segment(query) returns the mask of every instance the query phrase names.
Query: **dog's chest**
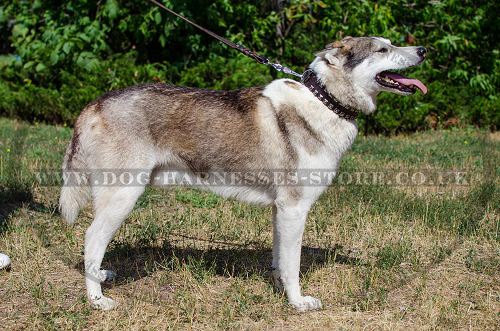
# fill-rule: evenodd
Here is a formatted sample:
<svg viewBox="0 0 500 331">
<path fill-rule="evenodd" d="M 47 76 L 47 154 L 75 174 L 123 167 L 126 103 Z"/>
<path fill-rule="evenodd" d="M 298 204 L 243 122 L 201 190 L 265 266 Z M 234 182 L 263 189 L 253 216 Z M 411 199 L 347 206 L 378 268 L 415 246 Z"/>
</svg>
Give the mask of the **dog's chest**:
<svg viewBox="0 0 500 331">
<path fill-rule="evenodd" d="M 352 144 L 357 132 L 354 125 L 346 130 L 336 130 L 335 135 L 326 132 L 323 137 L 326 141 L 322 146 L 312 152 L 305 147 L 297 146 L 298 152 L 298 160 L 296 170 L 302 198 L 310 203 L 314 203 L 319 197 L 331 184 L 336 175 L 337 170 L 340 165 L 342 157 Z"/>
<path fill-rule="evenodd" d="M 357 134 L 357 128 L 355 123 L 338 119 L 337 122 L 331 121 L 332 125 L 323 126 L 321 130 L 318 130 L 320 139 L 322 142 L 319 147 L 314 150 L 308 150 L 306 146 L 297 146 L 299 151 L 298 156 L 298 168 L 316 169 L 333 170 L 337 169 L 344 154 L 349 150 L 353 143 Z"/>
</svg>

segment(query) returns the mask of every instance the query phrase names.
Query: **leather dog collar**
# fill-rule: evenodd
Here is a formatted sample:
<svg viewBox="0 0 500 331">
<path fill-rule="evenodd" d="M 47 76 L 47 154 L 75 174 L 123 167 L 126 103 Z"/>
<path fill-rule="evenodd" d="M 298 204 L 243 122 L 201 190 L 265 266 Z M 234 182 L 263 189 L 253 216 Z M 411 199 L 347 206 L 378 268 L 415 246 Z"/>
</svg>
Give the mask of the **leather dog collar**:
<svg viewBox="0 0 500 331">
<path fill-rule="evenodd" d="M 324 105 L 335 113 L 340 117 L 349 120 L 354 120 L 358 116 L 358 112 L 349 107 L 342 105 L 339 100 L 329 93 L 324 86 L 319 80 L 313 70 L 309 69 L 304 72 L 302 76 L 301 83 L 307 87 Z"/>
</svg>

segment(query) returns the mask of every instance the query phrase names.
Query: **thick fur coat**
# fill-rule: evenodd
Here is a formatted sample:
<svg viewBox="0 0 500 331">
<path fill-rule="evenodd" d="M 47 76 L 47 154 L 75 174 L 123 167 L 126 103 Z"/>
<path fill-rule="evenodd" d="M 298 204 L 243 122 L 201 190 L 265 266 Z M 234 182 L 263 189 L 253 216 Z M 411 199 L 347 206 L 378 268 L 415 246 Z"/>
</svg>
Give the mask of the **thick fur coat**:
<svg viewBox="0 0 500 331">
<path fill-rule="evenodd" d="M 326 107 L 301 83 L 288 79 L 279 79 L 263 87 L 229 91 L 214 91 L 157 84 L 137 86 L 106 94 L 88 105 L 77 120 L 72 140 L 68 147 L 63 166 L 64 173 L 79 172 L 87 177 L 83 184 L 62 186 L 60 202 L 61 215 L 69 223 L 74 223 L 81 208 L 91 199 L 94 205 L 95 217 L 85 236 L 85 262 L 87 293 L 92 306 L 103 309 L 112 309 L 117 303 L 102 294 L 100 283 L 114 274 L 100 268 L 106 247 L 143 192 L 146 185 L 94 185 L 94 172 L 106 169 L 139 169 L 152 175 L 149 184 L 163 186 L 162 176 L 167 174 L 180 182 L 186 174 L 194 180 L 211 176 L 216 172 L 229 172 L 267 170 L 291 171 L 321 169 L 336 171 L 342 157 L 352 144 L 358 131 L 355 121 L 341 118 Z M 246 185 L 206 185 L 202 188 L 230 198 L 273 207 L 273 274 L 276 285 L 285 291 L 289 302 L 300 311 L 321 308 L 319 299 L 302 295 L 299 283 L 300 253 L 303 229 L 309 209 L 331 182 L 331 178 L 316 185 L 298 182 L 294 185 L 282 185 L 272 180 Z M 381 90 L 407 95 L 412 86 L 389 87 L 380 83 L 380 75 L 384 70 L 405 68 L 420 63 L 423 59 L 418 47 L 402 48 L 392 46 L 388 40 L 374 37 L 350 38 L 329 45 L 317 55 L 310 67 L 316 74 L 329 92 L 343 104 L 368 114 L 376 110 L 376 96 Z M 403 58 L 399 63 L 393 60 L 398 57 Z"/>
</svg>

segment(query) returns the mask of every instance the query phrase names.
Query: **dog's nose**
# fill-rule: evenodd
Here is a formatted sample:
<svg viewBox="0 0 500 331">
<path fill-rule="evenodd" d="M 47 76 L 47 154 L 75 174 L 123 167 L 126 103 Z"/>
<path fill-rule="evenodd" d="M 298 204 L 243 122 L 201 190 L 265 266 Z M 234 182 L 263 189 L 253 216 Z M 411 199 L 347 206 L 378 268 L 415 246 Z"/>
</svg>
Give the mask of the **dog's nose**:
<svg viewBox="0 0 500 331">
<path fill-rule="evenodd" d="M 427 51 L 425 47 L 419 46 L 417 49 L 417 53 L 420 57 L 424 58 L 426 54 Z"/>
</svg>

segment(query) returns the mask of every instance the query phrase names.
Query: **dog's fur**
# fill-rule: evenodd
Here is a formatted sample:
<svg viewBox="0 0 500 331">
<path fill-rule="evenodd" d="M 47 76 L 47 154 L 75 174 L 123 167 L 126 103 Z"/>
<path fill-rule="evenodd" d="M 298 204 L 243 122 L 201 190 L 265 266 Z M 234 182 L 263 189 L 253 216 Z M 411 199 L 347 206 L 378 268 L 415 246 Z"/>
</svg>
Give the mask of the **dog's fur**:
<svg viewBox="0 0 500 331">
<path fill-rule="evenodd" d="M 342 156 L 349 149 L 359 131 L 354 121 L 342 119 L 323 105 L 305 86 L 293 80 L 279 79 L 262 88 L 251 88 L 234 91 L 214 91 L 157 84 L 137 86 L 106 94 L 86 107 L 76 122 L 72 141 L 68 147 L 63 166 L 63 172 L 98 169 L 142 169 L 157 174 L 166 171 L 187 171 L 193 178 L 213 170 L 232 171 L 255 169 L 295 170 L 300 169 L 337 169 Z M 331 93 L 341 102 L 366 114 L 375 112 L 377 94 L 381 91 L 405 94 L 379 85 L 374 79 L 376 73 L 389 69 L 399 69 L 419 64 L 424 58 L 416 55 L 417 47 L 393 47 L 387 39 L 371 37 L 347 38 L 329 45 L 318 54 L 310 66 Z M 273 276 L 278 286 L 284 289 L 290 304 L 302 311 L 321 308 L 321 302 L 315 298 L 302 295 L 299 283 L 299 269 L 302 234 L 309 209 L 330 183 L 319 186 L 282 186 L 272 183 L 264 186 L 212 186 L 206 188 L 226 197 L 231 197 L 248 202 L 273 206 Z M 60 199 L 61 214 L 68 223 L 74 223 L 79 211 L 91 196 L 94 204 L 95 217 L 85 236 L 85 262 L 87 293 L 92 306 L 103 309 L 111 309 L 116 303 L 102 294 L 100 282 L 113 275 L 110 271 L 100 270 L 101 262 L 108 244 L 144 190 L 144 186 L 93 186 L 90 179 L 89 185 L 63 186 Z M 390 58 L 397 55 L 405 60 L 395 64 Z M 379 48 L 387 48 L 385 53 L 378 52 Z"/>
</svg>

